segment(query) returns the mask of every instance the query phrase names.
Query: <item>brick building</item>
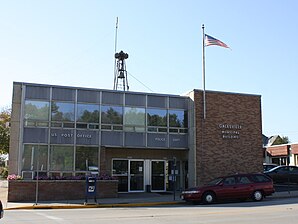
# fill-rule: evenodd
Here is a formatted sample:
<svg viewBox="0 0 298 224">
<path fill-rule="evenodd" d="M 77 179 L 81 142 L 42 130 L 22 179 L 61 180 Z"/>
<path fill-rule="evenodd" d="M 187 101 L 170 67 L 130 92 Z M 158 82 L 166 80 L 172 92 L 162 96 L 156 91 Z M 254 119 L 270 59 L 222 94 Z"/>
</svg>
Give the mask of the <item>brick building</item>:
<svg viewBox="0 0 298 224">
<path fill-rule="evenodd" d="M 265 149 L 265 162 L 280 165 L 292 165 L 297 166 L 298 164 L 298 143 L 288 143 L 290 144 L 275 145 L 267 146 Z"/>
<path fill-rule="evenodd" d="M 195 116 L 195 126 L 194 137 L 195 141 L 193 145 L 194 149 L 190 151 L 195 159 L 195 172 L 196 182 L 200 184 L 218 176 L 243 172 L 262 172 L 262 167 L 263 155 L 262 150 L 261 101 L 261 97 L 257 95 L 253 95 L 233 93 L 227 93 L 211 91 L 206 91 L 206 120 L 203 119 L 203 96 L 202 91 L 195 90 L 191 94 L 192 101 L 194 102 Z"/>
<path fill-rule="evenodd" d="M 10 153 L 10 174 L 14 173 L 29 179 L 35 177 L 37 171 L 50 177 L 58 177 L 84 175 L 89 172 L 89 167 L 98 167 L 99 171 L 117 177 L 119 181 L 118 192 L 141 192 L 146 191 L 159 192 L 185 188 L 191 186 L 200 185 L 217 176 L 240 172 L 261 172 L 263 159 L 262 148 L 261 96 L 256 95 L 210 91 L 206 91 L 206 119 L 203 119 L 203 92 L 199 90 L 194 90 L 183 96 L 162 94 L 127 92 L 84 88 L 25 83 L 15 82 L 13 90 Z"/>
</svg>

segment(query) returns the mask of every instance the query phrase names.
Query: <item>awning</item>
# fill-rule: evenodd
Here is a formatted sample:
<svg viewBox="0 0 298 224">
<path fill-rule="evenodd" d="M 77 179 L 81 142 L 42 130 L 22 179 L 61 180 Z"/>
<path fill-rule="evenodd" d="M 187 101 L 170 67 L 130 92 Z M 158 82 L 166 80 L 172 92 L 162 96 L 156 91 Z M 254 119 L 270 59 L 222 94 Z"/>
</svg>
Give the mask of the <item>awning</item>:
<svg viewBox="0 0 298 224">
<path fill-rule="evenodd" d="M 267 152 L 272 156 L 288 156 L 288 149 L 289 145 L 280 145 L 276 146 L 271 146 L 266 149 Z M 297 146 L 297 151 L 298 149 L 298 144 Z"/>
</svg>

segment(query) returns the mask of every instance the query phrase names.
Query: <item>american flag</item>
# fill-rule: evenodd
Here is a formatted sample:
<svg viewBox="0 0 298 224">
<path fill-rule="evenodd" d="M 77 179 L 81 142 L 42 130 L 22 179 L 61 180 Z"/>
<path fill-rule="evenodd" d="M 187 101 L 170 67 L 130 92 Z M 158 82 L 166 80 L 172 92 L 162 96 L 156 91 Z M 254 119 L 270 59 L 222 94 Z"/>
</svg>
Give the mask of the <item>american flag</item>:
<svg viewBox="0 0 298 224">
<path fill-rule="evenodd" d="M 228 48 L 230 47 L 221 41 L 209 35 L 205 34 L 205 46 L 210 46 L 215 45 L 227 48 Z"/>
</svg>

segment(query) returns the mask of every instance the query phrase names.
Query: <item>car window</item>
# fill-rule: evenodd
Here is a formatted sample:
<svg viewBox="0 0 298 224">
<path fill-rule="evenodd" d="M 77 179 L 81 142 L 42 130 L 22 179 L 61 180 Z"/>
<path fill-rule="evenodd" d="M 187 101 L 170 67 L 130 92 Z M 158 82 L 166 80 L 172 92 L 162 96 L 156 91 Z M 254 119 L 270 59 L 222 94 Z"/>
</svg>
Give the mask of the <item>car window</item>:
<svg viewBox="0 0 298 224">
<path fill-rule="evenodd" d="M 226 185 L 234 185 L 236 183 L 235 178 L 236 177 L 227 177 L 226 179 L 225 177 L 223 184 Z"/>
<path fill-rule="evenodd" d="M 289 167 L 282 167 L 276 170 L 278 174 L 279 173 L 288 173 L 289 171 Z"/>
<path fill-rule="evenodd" d="M 298 167 L 293 167 L 293 168 L 292 172 L 296 174 L 298 174 Z"/>
<path fill-rule="evenodd" d="M 298 167 L 287 167 L 289 168 L 289 172 L 293 173 L 297 173 L 298 171 Z"/>
<path fill-rule="evenodd" d="M 253 182 L 246 176 L 241 176 L 240 178 L 239 176 L 238 183 L 241 184 L 248 184 Z"/>
<path fill-rule="evenodd" d="M 217 178 L 213 180 L 206 184 L 209 186 L 213 186 L 219 184 L 222 180 L 222 178 Z"/>
<path fill-rule="evenodd" d="M 264 175 L 258 174 L 254 175 L 252 175 L 251 178 L 254 182 L 258 183 L 267 182 L 271 181 L 272 180 L 268 177 Z"/>
</svg>

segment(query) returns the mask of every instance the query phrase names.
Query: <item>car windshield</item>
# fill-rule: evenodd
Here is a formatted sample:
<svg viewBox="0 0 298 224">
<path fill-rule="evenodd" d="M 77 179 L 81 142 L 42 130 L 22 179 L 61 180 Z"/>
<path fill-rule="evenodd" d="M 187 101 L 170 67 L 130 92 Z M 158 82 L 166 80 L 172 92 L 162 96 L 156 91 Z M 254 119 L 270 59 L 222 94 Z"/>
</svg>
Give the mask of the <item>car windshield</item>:
<svg viewBox="0 0 298 224">
<path fill-rule="evenodd" d="M 209 186 L 213 186 L 218 184 L 224 179 L 222 178 L 217 178 L 213 180 L 206 184 Z"/>
<path fill-rule="evenodd" d="M 269 172 L 280 169 L 282 166 L 278 166 L 276 167 L 275 167 L 267 171 L 267 172 L 271 171 Z"/>
</svg>

